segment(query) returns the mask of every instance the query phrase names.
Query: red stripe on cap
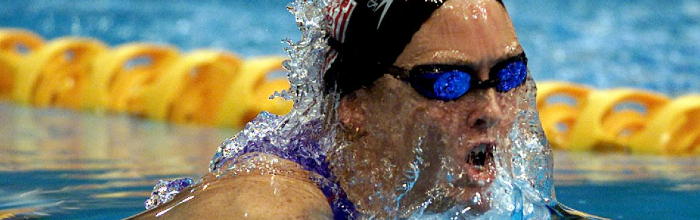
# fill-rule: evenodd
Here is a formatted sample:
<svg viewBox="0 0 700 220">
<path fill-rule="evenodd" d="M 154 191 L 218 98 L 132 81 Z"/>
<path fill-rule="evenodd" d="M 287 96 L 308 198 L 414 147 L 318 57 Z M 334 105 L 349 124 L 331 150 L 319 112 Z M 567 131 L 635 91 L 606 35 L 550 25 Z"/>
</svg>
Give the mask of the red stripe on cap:
<svg viewBox="0 0 700 220">
<path fill-rule="evenodd" d="M 337 39 L 338 39 L 340 34 L 338 30 L 341 28 L 339 28 L 344 22 L 344 20 L 341 20 L 341 8 L 339 7 L 334 10 L 334 14 L 333 31 L 333 37 Z M 341 21 L 342 23 L 340 23 Z"/>
<path fill-rule="evenodd" d="M 345 38 L 345 31 L 350 19 L 349 19 L 352 14 L 352 12 L 354 9 L 356 5 L 356 2 L 352 1 L 351 0 L 350 4 L 343 8 L 343 19 L 344 21 L 341 27 L 339 35 L 341 36 L 339 41 L 342 43 L 344 42 Z"/>
<path fill-rule="evenodd" d="M 331 24 L 330 23 L 331 30 L 331 37 L 336 38 L 337 38 L 337 35 L 336 30 L 338 26 L 339 19 L 339 15 L 340 7 L 335 7 L 339 4 L 343 4 L 341 3 L 332 2 L 329 6 L 328 11 L 328 17 L 330 18 Z"/>
<path fill-rule="evenodd" d="M 348 22 L 353 10 L 357 3 L 353 0 L 340 0 L 340 2 L 336 2 L 330 6 L 329 11 L 329 15 L 331 22 L 331 26 L 330 24 L 331 29 L 332 37 L 338 41 L 342 43 L 344 41 L 345 31 Z"/>
</svg>

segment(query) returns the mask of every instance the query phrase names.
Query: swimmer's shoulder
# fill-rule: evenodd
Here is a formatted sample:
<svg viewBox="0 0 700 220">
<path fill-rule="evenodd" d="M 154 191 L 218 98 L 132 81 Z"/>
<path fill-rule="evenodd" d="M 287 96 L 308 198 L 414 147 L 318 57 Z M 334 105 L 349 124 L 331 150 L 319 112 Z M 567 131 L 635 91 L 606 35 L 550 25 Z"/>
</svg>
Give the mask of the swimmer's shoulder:
<svg viewBox="0 0 700 220">
<path fill-rule="evenodd" d="M 178 194 L 172 201 L 128 219 L 204 219 L 208 220 L 223 219 L 333 219 L 332 212 L 326 198 L 323 193 L 309 178 L 309 172 L 304 170 L 296 163 L 270 155 L 260 154 L 241 164 L 251 164 L 255 167 L 262 167 L 260 169 L 234 175 L 226 175 L 216 178 L 210 174 L 204 177 L 203 182 L 192 192 L 188 191 Z M 276 160 L 278 162 L 261 164 L 257 161 Z M 276 172 L 268 172 L 264 169 L 270 169 Z"/>
</svg>

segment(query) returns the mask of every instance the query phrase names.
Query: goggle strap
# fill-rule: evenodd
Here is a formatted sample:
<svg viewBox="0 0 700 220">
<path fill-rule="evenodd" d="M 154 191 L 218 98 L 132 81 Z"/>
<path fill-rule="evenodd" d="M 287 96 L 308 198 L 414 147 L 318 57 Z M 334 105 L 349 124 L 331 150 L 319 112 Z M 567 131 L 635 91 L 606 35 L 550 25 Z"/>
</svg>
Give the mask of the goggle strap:
<svg viewBox="0 0 700 220">
<path fill-rule="evenodd" d="M 410 78 L 410 71 L 397 66 L 389 65 L 385 67 L 388 73 L 393 76 L 401 80 L 406 80 Z"/>
</svg>

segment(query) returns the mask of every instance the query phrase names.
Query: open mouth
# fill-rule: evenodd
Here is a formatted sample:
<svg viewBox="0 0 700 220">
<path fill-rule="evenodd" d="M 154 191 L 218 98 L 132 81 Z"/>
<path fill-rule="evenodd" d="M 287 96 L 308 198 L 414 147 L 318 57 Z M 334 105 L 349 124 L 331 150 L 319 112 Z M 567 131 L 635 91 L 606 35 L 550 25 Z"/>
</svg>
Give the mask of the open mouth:
<svg viewBox="0 0 700 220">
<path fill-rule="evenodd" d="M 469 176 L 475 183 L 482 184 L 490 183 L 494 176 L 494 166 L 493 151 L 495 147 L 496 147 L 494 143 L 480 143 L 475 146 L 471 148 L 473 149 L 466 156 L 466 169 Z"/>
</svg>

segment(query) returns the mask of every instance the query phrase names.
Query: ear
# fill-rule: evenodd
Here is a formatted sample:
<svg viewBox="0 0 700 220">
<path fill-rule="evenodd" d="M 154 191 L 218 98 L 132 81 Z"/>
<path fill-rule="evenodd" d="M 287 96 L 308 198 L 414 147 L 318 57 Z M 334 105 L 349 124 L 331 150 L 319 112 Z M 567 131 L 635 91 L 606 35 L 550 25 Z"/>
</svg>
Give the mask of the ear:
<svg viewBox="0 0 700 220">
<path fill-rule="evenodd" d="M 362 109 L 362 104 L 354 93 L 347 95 L 340 100 L 337 110 L 338 118 L 341 124 L 346 128 L 350 130 L 354 130 L 358 132 L 364 131 L 365 117 L 364 111 Z"/>
</svg>

